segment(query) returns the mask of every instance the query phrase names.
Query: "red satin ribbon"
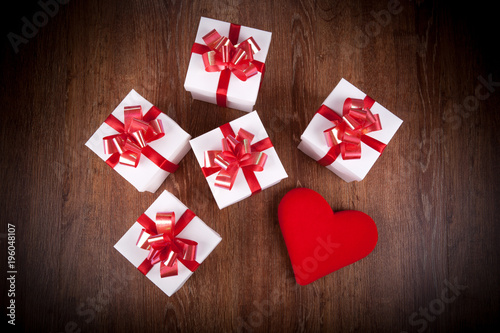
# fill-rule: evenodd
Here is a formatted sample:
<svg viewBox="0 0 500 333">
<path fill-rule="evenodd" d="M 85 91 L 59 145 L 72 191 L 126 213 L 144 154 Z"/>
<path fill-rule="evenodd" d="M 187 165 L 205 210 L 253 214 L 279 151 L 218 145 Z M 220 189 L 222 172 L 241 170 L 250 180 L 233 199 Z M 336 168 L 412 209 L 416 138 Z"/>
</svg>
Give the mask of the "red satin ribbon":
<svg viewBox="0 0 500 333">
<path fill-rule="evenodd" d="M 317 112 L 332 122 L 334 126 L 324 131 L 325 138 L 328 146 L 331 147 L 327 154 L 317 162 L 323 166 L 331 165 L 340 154 L 344 160 L 361 158 L 361 141 L 381 154 L 387 145 L 365 134 L 383 129 L 382 128 L 379 115 L 372 113 L 370 109 L 375 102 L 371 97 L 367 96 L 363 100 L 347 98 L 344 103 L 342 117 L 323 104 Z"/>
<path fill-rule="evenodd" d="M 241 128 L 236 136 L 229 123 L 219 127 L 224 137 L 222 140 L 222 150 L 210 151 L 205 151 L 204 161 L 205 165 L 202 169 L 204 176 L 207 177 L 218 172 L 214 185 L 231 191 L 239 170 L 241 169 L 252 193 L 252 195 L 262 190 L 254 172 L 263 171 L 268 156 L 263 151 L 273 146 L 269 138 L 266 138 L 251 145 L 254 135 L 251 133 Z"/>
<path fill-rule="evenodd" d="M 104 122 L 120 133 L 103 138 L 104 152 L 111 155 L 105 162 L 113 168 L 119 163 L 128 166 L 137 167 L 142 154 L 162 169 L 173 174 L 179 166 L 166 159 L 147 144 L 153 141 L 162 138 L 165 134 L 161 120 L 156 118 L 162 113 L 159 109 L 154 106 L 144 115 L 142 115 L 142 106 L 126 106 L 124 112 L 124 124 L 111 114 L 108 117 Z"/>
<path fill-rule="evenodd" d="M 144 228 L 141 232 L 137 242 L 137 246 L 144 249 L 149 250 L 148 255 L 138 268 L 145 276 L 154 265 L 160 263 L 160 274 L 162 278 L 170 276 L 178 275 L 178 261 L 194 272 L 201 265 L 195 261 L 198 243 L 191 240 L 176 237 L 195 216 L 195 215 L 189 208 L 180 218 L 176 223 L 175 218 L 175 212 L 160 212 L 156 214 L 156 222 L 152 221 L 148 216 L 144 214 L 137 220 Z"/>
<path fill-rule="evenodd" d="M 216 99 L 218 106 L 227 107 L 227 91 L 232 72 L 240 80 L 244 81 L 260 72 L 264 74 L 265 68 L 265 64 L 252 58 L 261 49 L 252 37 L 250 37 L 237 45 L 241 26 L 230 23 L 229 37 L 222 36 L 214 29 L 202 38 L 206 45 L 194 43 L 191 52 L 202 55 L 203 60 L 206 72 L 221 72 L 216 93 Z"/>
</svg>

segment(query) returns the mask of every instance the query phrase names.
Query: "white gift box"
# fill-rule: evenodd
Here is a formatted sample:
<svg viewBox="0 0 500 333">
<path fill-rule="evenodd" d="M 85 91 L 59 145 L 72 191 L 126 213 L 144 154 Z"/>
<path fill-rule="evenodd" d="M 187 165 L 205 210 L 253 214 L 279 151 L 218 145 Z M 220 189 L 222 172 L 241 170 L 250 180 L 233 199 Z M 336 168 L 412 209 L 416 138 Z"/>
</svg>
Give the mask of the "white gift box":
<svg viewBox="0 0 500 333">
<path fill-rule="evenodd" d="M 196 257 L 195 261 L 201 264 L 222 240 L 219 234 L 206 225 L 198 216 L 195 216 L 177 236 L 178 237 L 194 241 L 198 243 Z M 136 245 L 138 239 L 143 229 L 142 225 L 136 222 L 132 226 L 114 246 L 117 250 L 137 268 L 146 258 L 149 251 L 141 248 Z M 178 275 L 161 278 L 160 273 L 160 263 L 157 264 L 145 275 L 165 293 L 170 296 L 180 289 L 194 272 L 190 270 L 180 262 L 178 262 Z M 177 219 L 181 217 L 188 208 L 172 194 L 165 190 L 144 213 L 152 220 L 155 221 L 156 213 L 161 212 L 174 212 Z"/>
<path fill-rule="evenodd" d="M 238 172 L 234 185 L 231 190 L 215 186 L 216 173 L 206 177 L 207 181 L 219 208 L 221 209 L 240 201 L 252 195 L 252 192 L 240 168 Z M 262 190 L 275 185 L 288 176 L 274 148 L 275 147 L 271 147 L 262 151 L 268 156 L 263 171 L 254 173 Z M 224 137 L 219 127 L 189 141 L 200 167 L 205 167 L 204 151 L 221 150 L 221 141 Z M 268 135 L 256 111 L 255 111 L 229 122 L 230 126 L 236 135 L 241 127 L 255 136 L 251 144 L 253 144 L 268 137 Z"/>
<path fill-rule="evenodd" d="M 157 119 L 161 120 L 165 132 L 165 136 L 147 144 L 166 159 L 177 165 L 190 149 L 189 140 L 192 137 L 186 132 L 174 121 L 165 114 L 161 112 Z M 148 191 L 154 193 L 170 173 L 162 169 L 145 156 L 141 154 L 138 166 L 136 167 L 118 164 L 113 168 L 117 172 L 141 192 Z M 107 136 L 118 134 L 118 132 L 104 122 L 85 144 L 105 162 L 111 155 L 105 153 L 104 148 L 103 138 Z M 124 119 L 124 107 L 141 105 L 143 115 L 154 105 L 148 101 L 132 89 L 129 93 L 115 109 L 111 114 L 123 123 Z"/>
<path fill-rule="evenodd" d="M 191 92 L 193 98 L 199 100 L 211 103 L 216 104 L 216 94 L 220 76 L 220 72 L 207 72 L 204 65 L 201 54 L 192 53 L 189 64 L 184 86 L 187 91 Z M 237 109 L 248 112 L 252 111 L 256 101 L 260 87 L 262 76 L 260 72 L 243 82 L 232 73 L 227 92 L 227 107 Z M 254 55 L 254 59 L 263 63 L 265 62 L 271 41 L 271 33 L 262 30 L 241 26 L 238 41 L 239 43 L 252 36 L 261 50 Z M 231 23 L 201 17 L 195 41 L 195 43 L 205 45 L 202 38 L 214 29 L 222 36 L 228 37 Z"/>
<path fill-rule="evenodd" d="M 364 143 L 361 143 L 361 159 L 356 159 L 344 160 L 340 154 L 332 164 L 325 167 L 347 182 L 356 181 L 361 181 L 367 174 L 378 158 L 381 154 Z M 317 161 L 324 157 L 330 149 L 328 146 L 323 132 L 333 126 L 332 122 L 320 114 L 316 113 L 301 137 L 301 141 L 298 148 L 313 159 Z M 387 145 L 402 123 L 403 121 L 378 103 L 376 101 L 370 109 L 373 114 L 379 114 L 382 130 L 372 132 L 365 134 Z M 364 99 L 367 95 L 343 78 L 326 99 L 323 104 L 342 116 L 343 106 L 346 98 Z"/>
</svg>

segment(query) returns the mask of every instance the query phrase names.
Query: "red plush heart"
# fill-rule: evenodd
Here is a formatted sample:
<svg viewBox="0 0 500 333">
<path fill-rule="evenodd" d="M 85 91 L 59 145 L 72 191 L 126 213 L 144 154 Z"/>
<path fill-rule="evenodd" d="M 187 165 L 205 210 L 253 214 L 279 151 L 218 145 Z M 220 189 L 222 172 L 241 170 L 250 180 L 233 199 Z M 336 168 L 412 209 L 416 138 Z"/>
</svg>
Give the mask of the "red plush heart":
<svg viewBox="0 0 500 333">
<path fill-rule="evenodd" d="M 305 285 L 365 257 L 373 251 L 378 239 L 378 233 L 374 221 L 366 214 L 359 211 L 341 211 L 334 214 L 329 204 L 321 195 L 314 191 L 306 188 L 298 188 L 290 191 L 284 196 L 279 205 L 278 212 L 279 222 L 292 264 L 297 283 Z"/>
</svg>

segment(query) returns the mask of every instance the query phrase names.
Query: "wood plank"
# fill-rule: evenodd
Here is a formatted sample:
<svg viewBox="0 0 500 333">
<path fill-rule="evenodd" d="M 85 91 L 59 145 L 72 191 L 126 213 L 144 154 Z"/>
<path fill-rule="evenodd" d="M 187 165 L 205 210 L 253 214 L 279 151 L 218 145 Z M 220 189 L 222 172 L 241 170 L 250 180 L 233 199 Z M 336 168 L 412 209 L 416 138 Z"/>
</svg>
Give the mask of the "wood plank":
<svg viewBox="0 0 500 333">
<path fill-rule="evenodd" d="M 499 230 L 500 167 L 497 105 L 500 101 L 500 71 L 495 50 L 496 27 L 492 8 L 430 1 L 261 1 L 231 0 L 223 2 L 193 1 L 73 1 L 55 6 L 55 0 L 46 0 L 50 13 L 45 15 L 40 3 L 21 3 L 4 13 L 0 99 L 3 107 L 0 137 L 1 156 L 0 229 L 0 258 L 7 278 L 8 223 L 16 225 L 16 328 L 27 331 L 70 332 L 114 331 L 147 332 L 180 331 L 308 331 L 395 331 L 416 332 L 491 331 L 500 328 Z M 223 210 L 218 209 L 193 154 L 188 152 L 176 174 L 170 175 L 155 194 L 138 192 L 83 145 L 132 87 L 156 105 L 194 137 L 245 114 L 239 111 L 193 100 L 183 85 L 200 15 L 273 32 L 265 77 L 255 106 L 290 177 L 271 188 Z M 317 109 L 343 76 L 405 121 L 367 177 L 360 183 L 346 183 L 296 149 L 301 135 Z M 372 255 L 304 287 L 297 285 L 276 215 L 280 199 L 294 187 L 308 187 L 322 194 L 335 211 L 353 209 L 365 212 L 374 218 L 380 236 Z M 172 192 L 224 238 L 222 242 L 181 289 L 169 298 L 137 271 L 112 247 L 163 190 Z M 5 307 L 10 300 L 8 280 L 1 282 Z M 35 20 L 40 25 L 32 37 L 23 25 Z M 9 32 L 26 39 L 26 43 L 12 46 Z"/>
</svg>

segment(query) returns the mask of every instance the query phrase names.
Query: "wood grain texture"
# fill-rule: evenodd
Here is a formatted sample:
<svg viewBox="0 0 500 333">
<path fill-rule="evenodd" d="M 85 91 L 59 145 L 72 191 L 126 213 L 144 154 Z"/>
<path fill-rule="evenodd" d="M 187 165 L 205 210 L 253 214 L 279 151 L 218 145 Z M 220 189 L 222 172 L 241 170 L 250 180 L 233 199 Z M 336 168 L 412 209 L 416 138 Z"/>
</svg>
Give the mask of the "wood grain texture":
<svg viewBox="0 0 500 333">
<path fill-rule="evenodd" d="M 21 4 L 5 14 L 2 42 L 0 100 L 2 106 L 1 121 L 0 261 L 7 276 L 7 222 L 16 225 L 16 328 L 31 332 L 117 332 L 218 332 L 222 331 L 319 332 L 421 332 L 494 331 L 500 328 L 499 210 L 500 188 L 499 128 L 500 74 L 492 7 L 430 1 L 335 1 L 322 0 L 264 1 L 257 0 L 195 1 L 74 1 L 58 6 L 57 12 L 16 52 L 7 38 L 9 31 L 22 36 L 23 16 L 30 20 L 42 10 L 37 2 Z M 183 84 L 200 15 L 274 32 L 265 77 L 255 106 L 290 177 L 281 183 L 224 210 L 218 209 L 192 152 L 188 153 L 177 172 L 167 178 L 156 194 L 140 193 L 83 145 L 132 87 L 196 137 L 245 113 L 193 100 Z M 285 192 L 300 185 L 322 193 L 334 210 L 356 209 L 371 215 L 379 230 L 379 242 L 371 256 L 302 288 L 296 284 L 277 218 L 277 207 Z M 364 181 L 347 184 L 296 149 L 301 135 L 316 110 L 343 76 L 405 121 Z M 223 241 L 181 289 L 170 298 L 142 276 L 112 246 L 164 189 L 173 193 L 222 236 Z M 6 277 L 2 281 L 3 307 L 8 305 Z M 467 288 L 453 291 L 449 283 Z"/>
</svg>

